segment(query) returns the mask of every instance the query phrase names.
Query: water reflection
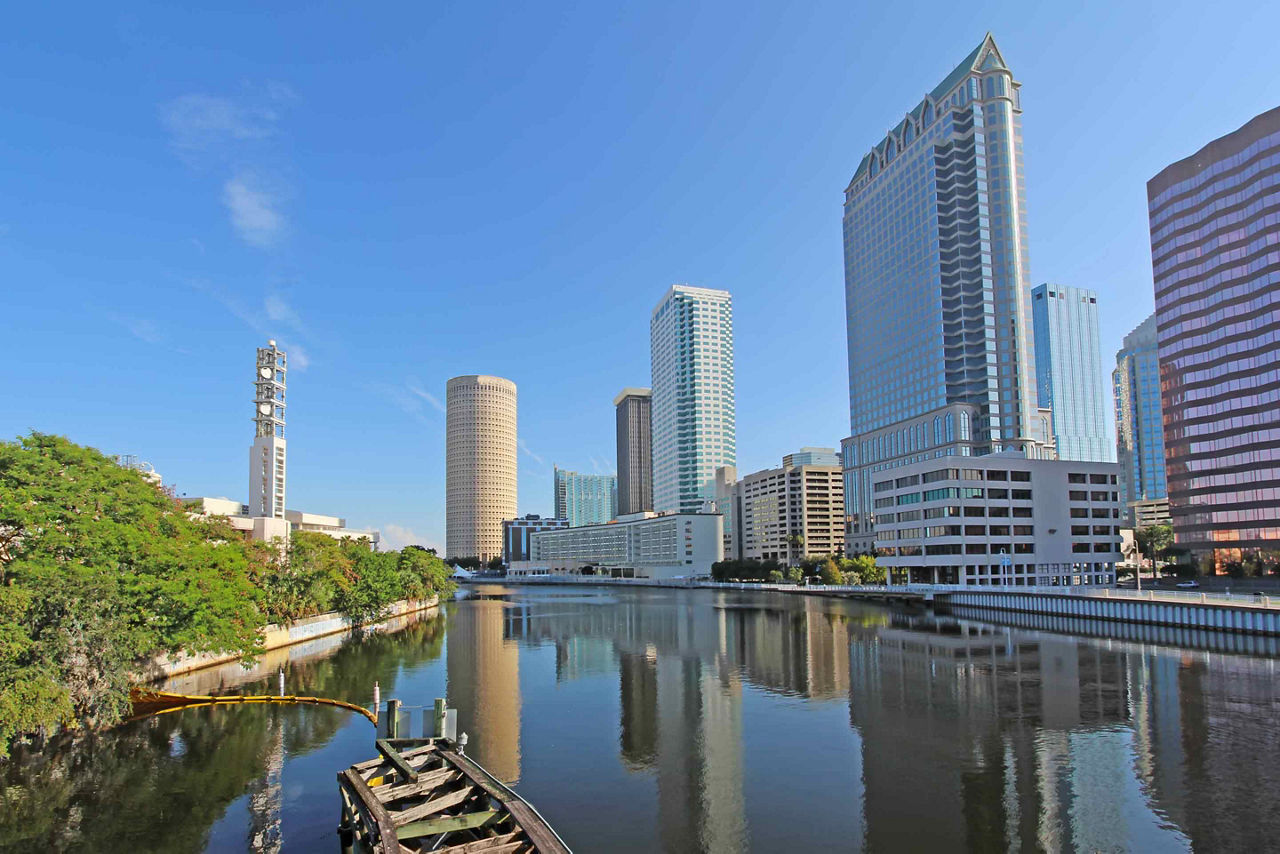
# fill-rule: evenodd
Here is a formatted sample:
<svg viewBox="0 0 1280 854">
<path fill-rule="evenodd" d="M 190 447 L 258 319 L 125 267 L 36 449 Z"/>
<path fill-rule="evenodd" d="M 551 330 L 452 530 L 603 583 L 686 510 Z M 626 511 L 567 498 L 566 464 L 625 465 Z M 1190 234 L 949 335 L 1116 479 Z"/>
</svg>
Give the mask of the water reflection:
<svg viewBox="0 0 1280 854">
<path fill-rule="evenodd" d="M 1043 632 L 816 598 L 702 591 L 486 588 L 399 634 L 363 639 L 322 660 L 290 664 L 290 691 L 361 699 L 377 677 L 386 696 L 423 704 L 446 691 L 479 761 L 530 798 L 577 852 L 786 850 L 941 851 L 1269 850 L 1280 827 L 1278 709 L 1274 659 Z M 333 708 L 197 709 L 146 721 L 75 744 L 61 743 L 0 767 L 0 849 L 310 851 L 332 848 L 337 809 L 333 775 L 372 752 L 369 726 Z"/>
</svg>

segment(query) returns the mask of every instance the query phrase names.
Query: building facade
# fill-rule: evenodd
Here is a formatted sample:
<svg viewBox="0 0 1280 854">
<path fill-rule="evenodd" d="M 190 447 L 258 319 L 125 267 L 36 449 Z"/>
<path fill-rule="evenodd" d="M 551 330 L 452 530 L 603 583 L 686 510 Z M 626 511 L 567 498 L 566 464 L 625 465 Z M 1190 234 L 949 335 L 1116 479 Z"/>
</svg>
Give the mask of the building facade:
<svg viewBox="0 0 1280 854">
<path fill-rule="evenodd" d="M 1115 564 L 1122 560 L 1118 464 L 1030 459 L 1013 452 L 966 459 L 954 458 L 916 463 L 882 474 L 873 485 L 877 514 L 876 543 L 877 561 L 886 567 L 891 583 L 930 583 L 1015 586 L 1108 585 L 1115 581 Z"/>
<path fill-rule="evenodd" d="M 1161 381 L 1167 489 L 1176 545 L 1190 550 L 1209 571 L 1223 571 L 1229 564 L 1275 553 L 1280 537 L 1280 323 L 1280 107 L 1260 115 L 1154 176 L 1147 184 Z"/>
<path fill-rule="evenodd" d="M 736 427 L 732 300 L 728 291 L 673 285 L 656 306 L 651 316 L 652 428 L 653 509 L 660 511 L 698 512 L 715 497 L 715 472 L 718 467 L 736 464 Z"/>
<path fill-rule="evenodd" d="M 554 498 L 555 518 L 567 520 L 570 527 L 605 523 L 617 517 L 617 497 L 618 489 L 616 476 L 587 474 L 564 470 L 553 466 Z"/>
<path fill-rule="evenodd" d="M 622 577 L 663 578 L 710 574 L 712 564 L 723 559 L 722 518 L 718 513 L 682 513 L 660 514 L 649 512 L 627 516 L 607 524 L 538 532 L 532 535 L 532 555 L 529 567 L 513 567 L 518 573 L 535 568 L 553 574 L 579 574 L 585 567 L 600 573 Z"/>
<path fill-rule="evenodd" d="M 255 438 L 250 450 L 249 473 L 249 516 L 285 518 L 286 482 L 285 395 L 286 390 L 287 358 L 285 353 L 278 349 L 274 340 L 269 340 L 267 348 L 257 348 L 254 383 L 255 390 L 254 409 Z"/>
<path fill-rule="evenodd" d="M 777 560 L 789 566 L 811 557 L 843 553 L 845 529 L 843 471 L 839 463 L 787 465 L 799 455 L 785 456 L 783 466 L 746 475 L 734 485 L 733 526 L 737 530 L 741 558 L 762 560 Z"/>
<path fill-rule="evenodd" d="M 1122 347 L 1117 353 L 1113 381 L 1117 443 L 1117 459 L 1121 467 L 1120 482 L 1125 517 L 1129 527 L 1138 527 L 1135 504 L 1157 502 L 1165 504 L 1163 516 L 1167 517 L 1167 495 L 1156 319 L 1154 313 L 1123 339 Z"/>
<path fill-rule="evenodd" d="M 839 453 L 834 448 L 816 447 L 803 447 L 799 451 L 783 456 L 783 468 L 804 465 L 837 466 L 841 465 Z"/>
<path fill-rule="evenodd" d="M 1034 457 L 1053 457 L 1050 415 L 1037 404 L 1029 282 L 1019 88 L 990 34 L 939 85 L 925 95 L 860 162 L 845 192 L 843 218 L 851 435 L 842 444 L 851 551 L 870 549 L 874 525 L 871 484 L 882 471 L 936 457 L 978 455 L 1015 449 Z"/>
<path fill-rule="evenodd" d="M 652 488 L 651 389 L 629 387 L 623 389 L 614 399 L 616 414 L 616 440 L 618 491 L 617 514 L 624 515 L 651 510 L 653 506 Z"/>
<path fill-rule="evenodd" d="M 446 392 L 446 552 L 448 557 L 477 557 L 485 562 L 502 554 L 502 522 L 516 515 L 517 491 L 517 393 L 515 383 L 496 376 L 467 375 L 449 379 Z"/>
<path fill-rule="evenodd" d="M 1035 363 L 1039 406 L 1051 410 L 1055 449 L 1059 459 L 1106 462 L 1114 462 L 1116 450 L 1107 403 L 1109 394 L 1102 367 L 1096 291 L 1046 283 L 1032 289 L 1032 310 L 1035 345 Z"/>
<path fill-rule="evenodd" d="M 520 518 L 504 520 L 502 524 L 503 532 L 503 561 L 509 566 L 515 561 L 528 561 L 531 557 L 531 534 L 546 530 L 558 530 L 569 526 L 567 518 L 543 518 L 535 513 Z"/>
</svg>

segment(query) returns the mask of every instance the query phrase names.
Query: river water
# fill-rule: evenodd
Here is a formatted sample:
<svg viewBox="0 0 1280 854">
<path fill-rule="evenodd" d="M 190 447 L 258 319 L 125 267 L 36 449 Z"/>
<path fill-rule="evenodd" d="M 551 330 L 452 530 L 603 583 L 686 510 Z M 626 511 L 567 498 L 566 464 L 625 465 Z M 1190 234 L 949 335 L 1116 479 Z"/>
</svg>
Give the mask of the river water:
<svg viewBox="0 0 1280 854">
<path fill-rule="evenodd" d="M 470 738 L 468 753 L 530 800 L 575 851 L 1267 851 L 1280 842 L 1280 694 L 1274 658 L 1027 630 L 815 597 L 715 591 L 484 586 L 396 631 L 289 653 L 285 691 L 370 703 L 375 679 L 385 697 L 423 706 L 444 695 Z M 337 771 L 374 755 L 372 726 L 355 714 L 319 706 L 186 709 L 0 764 L 0 850 L 185 851 L 336 851 Z M 236 666 L 180 679 L 174 689 L 276 691 L 276 676 L 244 675 Z"/>
</svg>

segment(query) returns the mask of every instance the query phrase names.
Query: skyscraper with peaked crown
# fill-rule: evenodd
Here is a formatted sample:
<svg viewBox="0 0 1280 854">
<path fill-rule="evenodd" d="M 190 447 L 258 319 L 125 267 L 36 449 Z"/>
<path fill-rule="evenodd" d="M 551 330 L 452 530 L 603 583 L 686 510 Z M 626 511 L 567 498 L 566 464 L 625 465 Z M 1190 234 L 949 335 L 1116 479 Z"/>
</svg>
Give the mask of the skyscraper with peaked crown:
<svg viewBox="0 0 1280 854">
<path fill-rule="evenodd" d="M 1102 369 L 1096 292 L 1086 289 L 1045 283 L 1031 290 L 1035 343 L 1035 363 L 1039 405 L 1051 410 L 1055 446 L 1059 459 L 1104 462 L 1115 461 L 1115 441 L 1111 431 L 1111 420 L 1106 403 L 1109 393 Z"/>
<path fill-rule="evenodd" d="M 736 427 L 732 300 L 728 291 L 673 284 L 652 312 L 651 325 L 653 510 L 662 511 L 701 512 L 705 502 L 715 501 L 715 474 L 718 467 L 736 464 Z"/>
<path fill-rule="evenodd" d="M 479 557 L 483 562 L 502 555 L 503 539 L 502 522 L 516 515 L 517 487 L 517 391 L 514 382 L 497 376 L 467 375 L 448 380 L 446 394 L 446 551 L 448 557 Z"/>
<path fill-rule="evenodd" d="M 276 347 L 276 340 L 269 340 L 267 348 L 258 348 L 255 369 L 255 438 L 250 451 L 248 516 L 285 519 L 286 479 L 285 400 L 287 365 L 287 355 Z"/>
<path fill-rule="evenodd" d="M 851 436 L 842 443 L 850 551 L 869 551 L 873 544 L 875 472 L 939 456 L 976 455 L 1017 449 L 1032 457 L 1053 457 L 1049 412 L 1037 405 L 1028 267 L 1019 87 L 990 34 L 945 79 L 928 93 L 862 158 L 845 192 L 843 220 L 850 396 Z"/>
</svg>

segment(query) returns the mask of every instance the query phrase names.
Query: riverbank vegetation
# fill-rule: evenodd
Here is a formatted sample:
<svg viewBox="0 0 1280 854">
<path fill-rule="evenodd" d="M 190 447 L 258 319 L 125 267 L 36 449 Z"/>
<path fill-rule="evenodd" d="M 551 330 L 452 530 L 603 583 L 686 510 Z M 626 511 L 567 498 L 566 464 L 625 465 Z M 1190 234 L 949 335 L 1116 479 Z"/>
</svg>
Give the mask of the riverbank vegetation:
<svg viewBox="0 0 1280 854">
<path fill-rule="evenodd" d="M 860 555 L 850 558 L 834 555 L 807 558 L 795 566 L 787 567 L 777 560 L 736 559 L 717 562 L 712 565 L 712 578 L 717 581 L 736 581 L 781 583 L 788 582 L 798 584 L 809 582 L 836 585 L 884 584 L 886 576 L 884 568 L 877 565 L 874 558 L 869 555 Z"/>
<path fill-rule="evenodd" d="M 259 648 L 261 626 L 338 609 L 360 624 L 378 618 L 389 603 L 404 598 L 423 598 L 451 590 L 447 568 L 433 553 L 412 546 L 400 552 L 372 552 L 364 542 L 339 542 L 319 534 L 296 534 L 285 548 L 247 541 L 224 519 L 193 516 L 160 488 L 96 451 L 55 436 L 33 433 L 14 442 L 0 442 L 0 757 L 15 736 L 63 727 L 110 725 L 127 713 L 132 676 L 155 655 L 230 651 L 250 659 Z"/>
</svg>

